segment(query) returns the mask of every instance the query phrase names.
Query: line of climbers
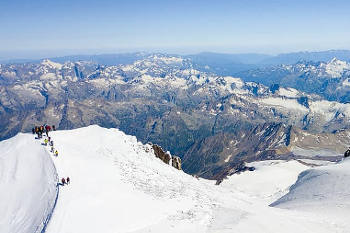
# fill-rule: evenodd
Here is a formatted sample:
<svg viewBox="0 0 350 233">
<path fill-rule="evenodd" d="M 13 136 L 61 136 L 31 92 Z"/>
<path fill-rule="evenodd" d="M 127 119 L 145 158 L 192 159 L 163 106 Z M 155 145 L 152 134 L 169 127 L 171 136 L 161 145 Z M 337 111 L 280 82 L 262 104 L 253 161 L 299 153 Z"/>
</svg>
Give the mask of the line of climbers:
<svg viewBox="0 0 350 233">
<path fill-rule="evenodd" d="M 54 148 L 54 142 L 50 136 L 49 137 L 49 133 L 51 130 L 56 131 L 56 129 L 55 125 L 52 125 L 52 127 L 49 125 L 45 124 L 40 126 L 34 126 L 36 127 L 32 128 L 32 133 L 37 135 L 36 139 L 38 139 L 42 138 L 44 132 L 46 135 L 46 137 L 43 143 L 41 144 L 45 146 L 49 145 L 50 147 L 50 152 L 52 152 L 54 156 L 58 157 L 58 150 Z M 66 179 L 64 178 L 61 179 L 61 183 L 58 183 L 58 185 L 62 185 L 63 186 L 66 184 L 70 184 L 70 179 L 68 176 Z"/>
<path fill-rule="evenodd" d="M 32 128 L 32 132 L 33 134 L 37 134 L 37 139 L 42 138 L 43 133 L 46 133 L 47 138 L 48 136 L 48 135 L 51 130 L 55 131 L 56 130 L 55 125 L 52 125 L 52 127 L 49 125 L 45 124 L 40 126 L 34 126 L 36 127 Z"/>
</svg>

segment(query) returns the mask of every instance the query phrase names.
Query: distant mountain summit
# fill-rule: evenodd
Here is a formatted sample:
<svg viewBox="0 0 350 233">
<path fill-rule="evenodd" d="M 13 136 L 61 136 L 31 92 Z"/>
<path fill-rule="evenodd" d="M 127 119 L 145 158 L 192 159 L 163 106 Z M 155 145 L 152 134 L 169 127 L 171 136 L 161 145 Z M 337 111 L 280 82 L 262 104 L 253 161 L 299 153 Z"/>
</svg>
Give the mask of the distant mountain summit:
<svg viewBox="0 0 350 233">
<path fill-rule="evenodd" d="M 261 83 L 265 85 L 269 85 L 278 84 L 282 86 L 295 88 L 301 91 L 322 96 L 328 100 L 346 103 L 350 102 L 350 87 L 349 83 L 350 73 L 350 63 L 346 61 L 342 61 L 335 57 L 327 62 L 311 62 L 301 61 L 292 65 L 284 65 L 274 66 L 242 72 L 237 75 L 246 81 L 252 81 Z"/>
<path fill-rule="evenodd" d="M 264 60 L 260 63 L 267 64 L 275 65 L 282 64 L 294 64 L 300 61 L 324 62 L 327 62 L 331 60 L 336 57 L 338 59 L 350 62 L 350 50 L 326 50 L 328 51 L 310 52 L 304 52 L 286 53 L 271 57 Z"/>
</svg>

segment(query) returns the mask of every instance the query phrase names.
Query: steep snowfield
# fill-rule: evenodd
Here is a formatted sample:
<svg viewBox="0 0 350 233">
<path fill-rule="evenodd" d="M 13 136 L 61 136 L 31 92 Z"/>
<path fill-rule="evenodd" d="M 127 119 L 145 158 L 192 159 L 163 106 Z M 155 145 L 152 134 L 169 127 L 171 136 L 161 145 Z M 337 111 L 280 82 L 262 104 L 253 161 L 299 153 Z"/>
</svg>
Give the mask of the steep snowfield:
<svg viewBox="0 0 350 233">
<path fill-rule="evenodd" d="M 35 159 L 44 158 L 47 169 L 20 168 L 24 173 L 31 174 L 40 171 L 51 175 L 45 184 L 55 193 L 56 174 L 49 156 L 53 160 L 60 178 L 70 176 L 71 184 L 60 187 L 57 204 L 46 232 L 51 233 L 84 233 L 97 232 L 112 233 L 116 232 L 141 233 L 146 232 L 161 233 L 168 232 L 205 233 L 248 232 L 264 233 L 297 232 L 323 233 L 330 232 L 348 232 L 350 225 L 344 221 L 339 219 L 336 213 L 321 212 L 296 208 L 291 210 L 282 208 L 271 207 L 268 205 L 282 196 L 282 200 L 293 192 L 288 193 L 289 188 L 297 179 L 299 174 L 310 167 L 295 161 L 272 161 L 256 162 L 249 165 L 257 167 L 255 171 L 235 174 L 218 186 L 214 185 L 215 182 L 202 179 L 197 179 L 164 163 L 155 157 L 150 146 L 139 143 L 135 137 L 129 136 L 115 129 L 107 129 L 95 126 L 66 131 L 51 132 L 51 136 L 59 153 L 59 157 L 52 157 L 47 146 L 45 152 L 39 141 L 34 139 L 32 135 L 20 135 L 1 144 L 1 152 L 7 152 L 15 143 L 22 154 L 30 148 Z M 4 178 L 15 173 L 8 167 L 5 173 L 1 173 L 1 190 L 10 190 L 14 199 L 9 205 L 0 198 L 0 217 L 7 220 L 0 226 L 5 227 L 11 226 L 12 216 L 18 208 L 25 208 L 21 201 L 24 193 L 36 192 L 38 185 L 21 187 L 22 193 L 13 188 L 4 186 Z M 39 225 L 49 212 L 40 207 L 53 205 L 55 195 L 50 199 L 36 195 L 24 200 L 36 202 L 42 211 L 28 207 L 20 216 L 28 216 L 32 219 L 40 219 Z M 341 178 L 343 186 L 338 191 L 338 186 L 327 185 L 326 181 L 318 189 L 320 193 L 330 191 L 342 193 L 342 198 L 328 203 L 337 205 L 340 210 L 348 212 L 346 197 L 350 195 L 347 187 L 349 183 L 345 176 Z M 326 166 L 324 171 L 330 172 L 337 171 L 340 175 L 349 165 Z M 298 196 L 301 203 L 307 203 L 308 199 L 312 199 L 313 187 L 308 187 L 312 195 L 304 199 L 302 195 Z M 15 166 L 8 158 L 0 164 L 6 167 Z M 5 213 L 3 208 L 12 208 Z M 1 232 L 19 232 L 6 230 Z M 339 176 L 334 176 L 333 182 Z M 53 201 L 48 205 L 47 200 Z M 36 166 L 42 164 L 36 162 Z M 18 225 L 19 229 L 25 229 Z M 303 184 L 308 185 L 306 180 Z M 24 232 L 35 232 L 29 230 Z"/>
<path fill-rule="evenodd" d="M 57 193 L 56 180 L 57 180 L 56 171 L 51 159 L 39 141 L 34 139 L 33 135 L 20 134 L 8 140 L 0 142 L 0 233 L 26 233 L 41 232 L 50 215 L 54 205 Z"/>
</svg>

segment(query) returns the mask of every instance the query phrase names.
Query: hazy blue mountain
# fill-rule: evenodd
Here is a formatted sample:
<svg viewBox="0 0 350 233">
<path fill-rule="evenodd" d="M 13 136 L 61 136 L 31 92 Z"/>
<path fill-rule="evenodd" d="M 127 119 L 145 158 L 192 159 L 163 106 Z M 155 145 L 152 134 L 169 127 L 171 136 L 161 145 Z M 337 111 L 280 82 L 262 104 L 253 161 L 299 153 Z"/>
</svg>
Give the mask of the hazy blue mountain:
<svg viewBox="0 0 350 233">
<path fill-rule="evenodd" d="M 67 56 L 55 57 L 47 58 L 50 60 L 56 62 L 62 63 L 69 62 L 88 61 L 99 64 L 104 65 L 116 65 L 131 64 L 137 60 L 142 59 L 150 55 L 149 53 L 138 52 L 136 53 L 131 53 L 109 54 L 87 55 L 71 55 Z M 41 63 L 39 62 L 43 59 L 11 59 L 7 60 L 0 60 L 0 64 L 4 64 L 29 63 Z"/>
<path fill-rule="evenodd" d="M 88 55 L 76 55 L 51 58 L 49 59 L 55 62 L 64 63 L 68 61 L 74 62 L 81 61 L 90 61 L 98 64 L 111 66 L 112 65 L 118 65 L 131 64 L 135 62 L 137 60 L 142 59 L 150 55 L 147 53 L 138 52 L 136 53 L 130 53 L 110 54 Z"/>
<path fill-rule="evenodd" d="M 195 68 L 205 71 L 213 72 L 222 75 L 230 75 L 239 72 L 252 69 L 260 67 L 257 65 L 266 59 L 271 57 L 270 55 L 249 53 L 251 54 L 227 54 L 221 53 L 203 52 L 203 53 L 188 55 L 184 57 L 190 58 Z"/>
<path fill-rule="evenodd" d="M 288 64 L 294 64 L 301 61 L 326 62 L 329 61 L 335 57 L 340 60 L 350 61 L 350 50 L 327 50 L 329 51 L 309 52 L 305 52 L 285 53 L 274 56 L 265 54 L 251 53 L 234 54 L 224 53 L 204 52 L 196 54 L 186 55 L 181 57 L 192 59 L 191 60 L 196 68 L 205 69 L 210 71 L 214 71 L 220 74 L 226 75 L 250 69 L 265 67 L 269 65 Z M 103 65 L 108 65 L 131 64 L 137 60 L 145 58 L 151 54 L 146 52 L 136 52 L 134 53 L 122 53 L 79 55 L 74 55 L 55 57 L 48 57 L 51 61 L 63 63 L 69 61 L 73 62 L 80 61 L 91 61 Z M 31 62 L 35 63 L 39 62 L 43 59 L 9 59 L 1 58 L 0 63 L 2 64 Z"/>
<path fill-rule="evenodd" d="M 270 57 L 261 61 L 261 64 L 294 64 L 301 61 L 325 62 L 327 62 L 331 60 L 336 57 L 337 59 L 346 61 L 350 61 L 350 51 L 348 50 L 327 50 L 329 51 L 309 52 L 302 52 L 288 53 L 280 54 L 276 56 Z"/>
<path fill-rule="evenodd" d="M 274 56 L 263 54 L 252 53 L 240 54 L 231 54 L 219 53 L 207 52 L 203 52 L 198 54 L 188 55 L 185 57 L 191 58 L 193 62 L 204 63 L 225 63 L 252 64 L 257 64 L 269 58 L 271 58 Z"/>
</svg>

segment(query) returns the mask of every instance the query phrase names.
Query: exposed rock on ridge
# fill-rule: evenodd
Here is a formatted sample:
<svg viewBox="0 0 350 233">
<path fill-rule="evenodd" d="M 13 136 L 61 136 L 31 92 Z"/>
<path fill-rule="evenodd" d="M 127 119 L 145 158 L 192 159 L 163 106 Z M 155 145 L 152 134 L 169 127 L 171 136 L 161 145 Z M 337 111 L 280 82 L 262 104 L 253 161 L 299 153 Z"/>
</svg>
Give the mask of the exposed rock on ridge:
<svg viewBox="0 0 350 233">
<path fill-rule="evenodd" d="M 159 146 L 153 143 L 152 148 L 156 157 L 160 159 L 165 163 L 172 166 L 177 169 L 179 170 L 183 170 L 181 168 L 181 161 L 180 157 L 176 156 L 171 156 L 168 152 L 164 152 L 162 148 Z"/>
</svg>

